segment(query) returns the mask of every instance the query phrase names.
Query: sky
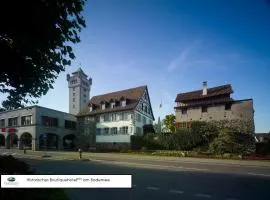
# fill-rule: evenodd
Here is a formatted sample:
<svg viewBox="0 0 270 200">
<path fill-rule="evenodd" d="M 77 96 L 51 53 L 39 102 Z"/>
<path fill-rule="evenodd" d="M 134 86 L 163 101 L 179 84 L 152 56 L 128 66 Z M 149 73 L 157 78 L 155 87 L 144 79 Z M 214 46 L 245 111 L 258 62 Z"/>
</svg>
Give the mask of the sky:
<svg viewBox="0 0 270 200">
<path fill-rule="evenodd" d="M 175 100 L 177 93 L 201 89 L 203 81 L 208 81 L 208 87 L 213 87 L 225 84 L 231 84 L 234 91 L 233 98 L 237 100 L 242 99 L 253 98 L 255 113 L 255 126 L 256 132 L 270 132 L 270 3 L 265 0 L 131 0 L 88 0 L 83 14 L 85 18 L 87 27 L 80 33 L 81 43 L 74 45 L 74 50 L 76 57 L 71 66 L 57 79 L 53 89 L 40 99 L 39 105 L 63 111 L 68 112 L 68 90 L 66 78 L 66 74 L 72 72 L 81 66 L 85 73 L 94 79 L 89 97 L 96 95 L 143 85 L 147 85 L 155 119 L 162 118 L 167 114 L 174 113 Z M 163 106 L 159 108 L 161 101 Z"/>
</svg>

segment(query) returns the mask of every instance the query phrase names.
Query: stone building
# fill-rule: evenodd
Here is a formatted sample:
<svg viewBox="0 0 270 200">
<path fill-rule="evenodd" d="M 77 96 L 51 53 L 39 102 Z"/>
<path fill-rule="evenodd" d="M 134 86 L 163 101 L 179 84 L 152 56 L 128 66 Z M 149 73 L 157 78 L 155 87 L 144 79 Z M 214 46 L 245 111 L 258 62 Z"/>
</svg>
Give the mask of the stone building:
<svg viewBox="0 0 270 200">
<path fill-rule="evenodd" d="M 219 86 L 211 88 L 207 88 L 207 82 L 203 82 L 203 85 L 201 90 L 194 91 L 182 93 L 177 94 L 176 101 L 175 111 L 176 119 L 176 128 L 189 127 L 191 121 L 208 121 L 215 120 L 219 121 L 223 120 L 228 121 L 235 121 L 246 122 L 252 129 L 254 134 L 254 116 L 253 99 L 234 100 L 231 96 L 233 92 L 231 84 Z"/>
<path fill-rule="evenodd" d="M 25 147 L 33 150 L 44 149 L 54 149 L 71 148 L 75 146 L 75 141 L 77 133 L 76 126 L 77 128 L 77 121 L 76 116 L 71 114 L 35 105 L 35 106 L 0 112 L 0 146 L 7 148 L 17 148 L 21 149 Z"/>
<path fill-rule="evenodd" d="M 147 124 L 152 124 L 154 119 L 153 113 L 147 86 L 141 86 L 134 88 L 128 89 L 100 95 L 92 97 L 88 104 L 88 108 L 78 115 L 80 138 L 85 138 L 80 141 L 91 148 L 93 145 L 97 148 L 117 148 L 120 146 L 129 146 L 130 142 L 130 136 L 135 134 L 139 135 L 143 134 L 143 126 Z"/>
</svg>

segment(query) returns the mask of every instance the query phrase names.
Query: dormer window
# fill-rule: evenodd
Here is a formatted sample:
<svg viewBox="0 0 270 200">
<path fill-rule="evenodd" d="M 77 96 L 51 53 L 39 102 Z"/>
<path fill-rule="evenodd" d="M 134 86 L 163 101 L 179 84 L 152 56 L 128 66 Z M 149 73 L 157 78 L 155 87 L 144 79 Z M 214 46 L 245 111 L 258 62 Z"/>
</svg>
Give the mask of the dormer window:
<svg viewBox="0 0 270 200">
<path fill-rule="evenodd" d="M 103 111 L 106 107 L 105 101 L 101 101 L 101 108 Z"/>
<path fill-rule="evenodd" d="M 115 108 L 115 102 L 111 102 L 111 108 Z"/>
<path fill-rule="evenodd" d="M 121 106 L 122 107 L 126 106 L 126 99 L 123 97 L 120 98 Z"/>
<path fill-rule="evenodd" d="M 123 107 L 126 106 L 126 100 L 122 100 L 121 103 L 122 108 Z"/>
<path fill-rule="evenodd" d="M 110 107 L 111 109 L 115 108 L 116 104 L 114 99 L 111 99 L 110 102 Z"/>
</svg>

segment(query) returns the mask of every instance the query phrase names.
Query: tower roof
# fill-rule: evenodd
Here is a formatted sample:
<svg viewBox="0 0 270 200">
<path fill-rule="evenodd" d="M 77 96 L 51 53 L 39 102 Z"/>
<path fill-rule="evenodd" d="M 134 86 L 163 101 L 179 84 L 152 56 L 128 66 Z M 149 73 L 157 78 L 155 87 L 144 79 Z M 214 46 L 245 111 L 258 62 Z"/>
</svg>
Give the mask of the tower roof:
<svg viewBox="0 0 270 200">
<path fill-rule="evenodd" d="M 87 76 L 83 71 L 81 68 L 80 66 L 76 71 L 71 74 L 79 74 L 80 73 L 86 76 Z"/>
</svg>

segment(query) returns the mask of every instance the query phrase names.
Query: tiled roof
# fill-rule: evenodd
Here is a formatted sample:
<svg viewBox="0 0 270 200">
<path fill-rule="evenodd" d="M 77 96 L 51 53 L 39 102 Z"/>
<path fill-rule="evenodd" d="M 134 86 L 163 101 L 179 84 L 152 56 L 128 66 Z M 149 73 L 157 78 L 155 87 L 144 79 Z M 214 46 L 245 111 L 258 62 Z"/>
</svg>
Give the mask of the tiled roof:
<svg viewBox="0 0 270 200">
<path fill-rule="evenodd" d="M 199 106 L 214 105 L 228 103 L 232 103 L 235 101 L 231 98 L 220 98 L 218 99 L 209 99 L 192 102 L 190 102 L 185 106 L 177 106 L 174 108 L 184 108 L 195 107 Z"/>
<path fill-rule="evenodd" d="M 128 89 L 114 92 L 96 96 L 93 96 L 89 102 L 89 104 L 91 104 L 97 109 L 94 109 L 91 113 L 88 108 L 78 114 L 79 116 L 84 115 L 92 115 L 106 113 L 112 112 L 119 111 L 131 110 L 135 108 L 139 102 L 140 99 L 144 93 L 144 92 L 147 88 L 147 86 L 138 86 L 140 87 L 132 88 Z M 100 106 L 102 101 L 103 102 L 109 103 L 111 100 L 115 101 L 115 100 L 119 102 L 122 98 L 126 99 L 126 106 L 122 107 L 120 105 L 115 107 L 116 108 L 110 108 L 110 107 L 103 110 L 102 110 Z"/>
<path fill-rule="evenodd" d="M 202 92 L 202 90 L 193 91 L 184 93 L 181 93 L 177 95 L 175 102 L 182 102 L 194 100 L 205 99 L 203 98 L 213 97 L 221 95 L 228 95 L 232 93 L 234 93 L 233 92 L 232 88 L 230 84 L 226 84 L 228 85 L 217 86 L 219 87 L 208 88 L 207 91 L 207 95 L 203 95 Z"/>
</svg>

